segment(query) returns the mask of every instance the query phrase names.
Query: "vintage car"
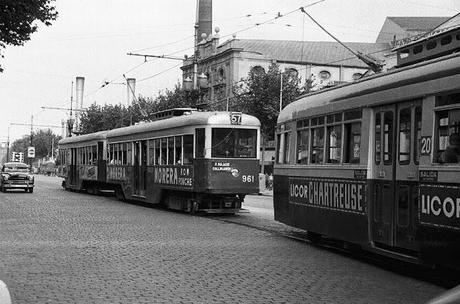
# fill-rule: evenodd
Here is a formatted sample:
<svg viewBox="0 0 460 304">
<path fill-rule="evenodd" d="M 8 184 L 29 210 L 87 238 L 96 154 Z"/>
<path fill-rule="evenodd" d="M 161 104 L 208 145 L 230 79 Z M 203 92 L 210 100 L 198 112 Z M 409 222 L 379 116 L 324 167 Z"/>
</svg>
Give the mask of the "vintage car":
<svg viewBox="0 0 460 304">
<path fill-rule="evenodd" d="M 8 162 L 10 163 L 5 163 L 2 167 L 0 178 L 0 191 L 5 192 L 9 189 L 23 189 L 27 192 L 32 193 L 34 188 L 34 176 L 30 172 L 28 164 L 17 162 Z"/>
</svg>

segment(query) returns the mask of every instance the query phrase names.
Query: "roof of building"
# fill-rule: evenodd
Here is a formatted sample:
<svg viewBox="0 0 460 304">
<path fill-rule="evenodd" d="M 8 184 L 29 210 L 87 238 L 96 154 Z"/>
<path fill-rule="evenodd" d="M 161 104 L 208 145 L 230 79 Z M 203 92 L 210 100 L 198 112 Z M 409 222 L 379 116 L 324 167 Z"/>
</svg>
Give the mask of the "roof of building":
<svg viewBox="0 0 460 304">
<path fill-rule="evenodd" d="M 231 48 L 240 48 L 247 52 L 254 52 L 279 61 L 285 61 L 311 63 L 325 65 L 338 65 L 362 67 L 368 66 L 358 59 L 348 50 L 337 42 L 317 41 L 301 41 L 279 40 L 243 39 L 235 39 L 228 42 L 231 43 Z M 360 51 L 365 54 L 369 54 L 382 60 L 385 52 L 389 51 L 389 44 L 385 43 L 372 43 L 350 42 L 343 43 L 356 52 Z"/>
<path fill-rule="evenodd" d="M 397 24 L 402 28 L 406 30 L 419 31 L 429 31 L 435 28 L 446 21 L 450 19 L 450 17 L 386 17 L 390 20 Z"/>
</svg>

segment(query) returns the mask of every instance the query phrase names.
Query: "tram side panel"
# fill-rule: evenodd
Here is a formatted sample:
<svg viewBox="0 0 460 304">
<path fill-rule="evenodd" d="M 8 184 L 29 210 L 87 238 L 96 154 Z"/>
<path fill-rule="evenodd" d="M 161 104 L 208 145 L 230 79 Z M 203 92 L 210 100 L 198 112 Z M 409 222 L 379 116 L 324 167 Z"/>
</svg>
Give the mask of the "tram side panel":
<svg viewBox="0 0 460 304">
<path fill-rule="evenodd" d="M 427 263 L 460 269 L 460 188 L 459 184 L 434 182 L 425 180 L 421 182 L 419 190 L 419 226 L 417 232 L 417 240 L 420 244 L 420 254 L 423 261 Z M 421 176 L 432 178 L 437 178 L 438 174 L 442 175 L 442 173 L 434 170 L 421 171 Z"/>
<path fill-rule="evenodd" d="M 224 194 L 245 194 L 258 193 L 259 189 L 258 178 L 259 164 L 258 160 L 230 159 L 213 159 L 211 160 L 199 159 L 195 161 L 196 167 L 194 191 L 198 192 Z"/>
<path fill-rule="evenodd" d="M 368 183 L 363 179 L 332 178 L 318 177 L 307 177 L 295 175 L 278 173 L 275 179 L 274 197 L 275 203 L 275 219 L 288 225 L 333 238 L 364 245 L 368 243 L 367 195 Z"/>
</svg>

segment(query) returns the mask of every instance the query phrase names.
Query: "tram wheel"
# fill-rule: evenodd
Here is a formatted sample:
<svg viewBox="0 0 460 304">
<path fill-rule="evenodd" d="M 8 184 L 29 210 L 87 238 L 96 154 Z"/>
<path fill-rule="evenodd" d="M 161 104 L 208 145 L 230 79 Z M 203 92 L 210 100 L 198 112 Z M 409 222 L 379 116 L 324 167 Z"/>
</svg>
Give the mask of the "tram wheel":
<svg viewBox="0 0 460 304">
<path fill-rule="evenodd" d="M 190 214 L 194 215 L 198 210 L 198 202 L 194 200 L 189 200 L 187 204 L 187 210 Z"/>
<path fill-rule="evenodd" d="M 121 188 L 122 187 L 117 187 L 115 190 L 115 194 L 117 199 L 123 201 L 127 200 L 126 199 L 123 191 Z"/>
</svg>

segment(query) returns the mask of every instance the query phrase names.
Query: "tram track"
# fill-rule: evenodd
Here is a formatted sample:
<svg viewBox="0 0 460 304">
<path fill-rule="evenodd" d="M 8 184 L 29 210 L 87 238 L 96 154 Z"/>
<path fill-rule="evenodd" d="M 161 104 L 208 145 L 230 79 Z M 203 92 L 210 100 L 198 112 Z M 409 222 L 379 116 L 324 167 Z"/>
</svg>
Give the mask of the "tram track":
<svg viewBox="0 0 460 304">
<path fill-rule="evenodd" d="M 208 215 L 197 215 L 205 218 L 255 229 L 306 244 L 323 250 L 327 250 L 386 270 L 398 274 L 427 282 L 442 287 L 449 289 L 455 287 L 460 284 L 460 271 L 456 270 L 441 268 L 431 267 L 400 260 L 371 252 L 363 249 L 357 245 L 337 240 L 321 237 L 320 239 L 314 240 L 309 236 L 308 232 L 289 227 L 289 229 L 284 231 L 272 226 L 262 226 L 257 224 L 257 221 L 253 222 L 240 222 L 236 216 L 229 220 L 228 216 L 214 215 L 210 216 Z"/>
</svg>

